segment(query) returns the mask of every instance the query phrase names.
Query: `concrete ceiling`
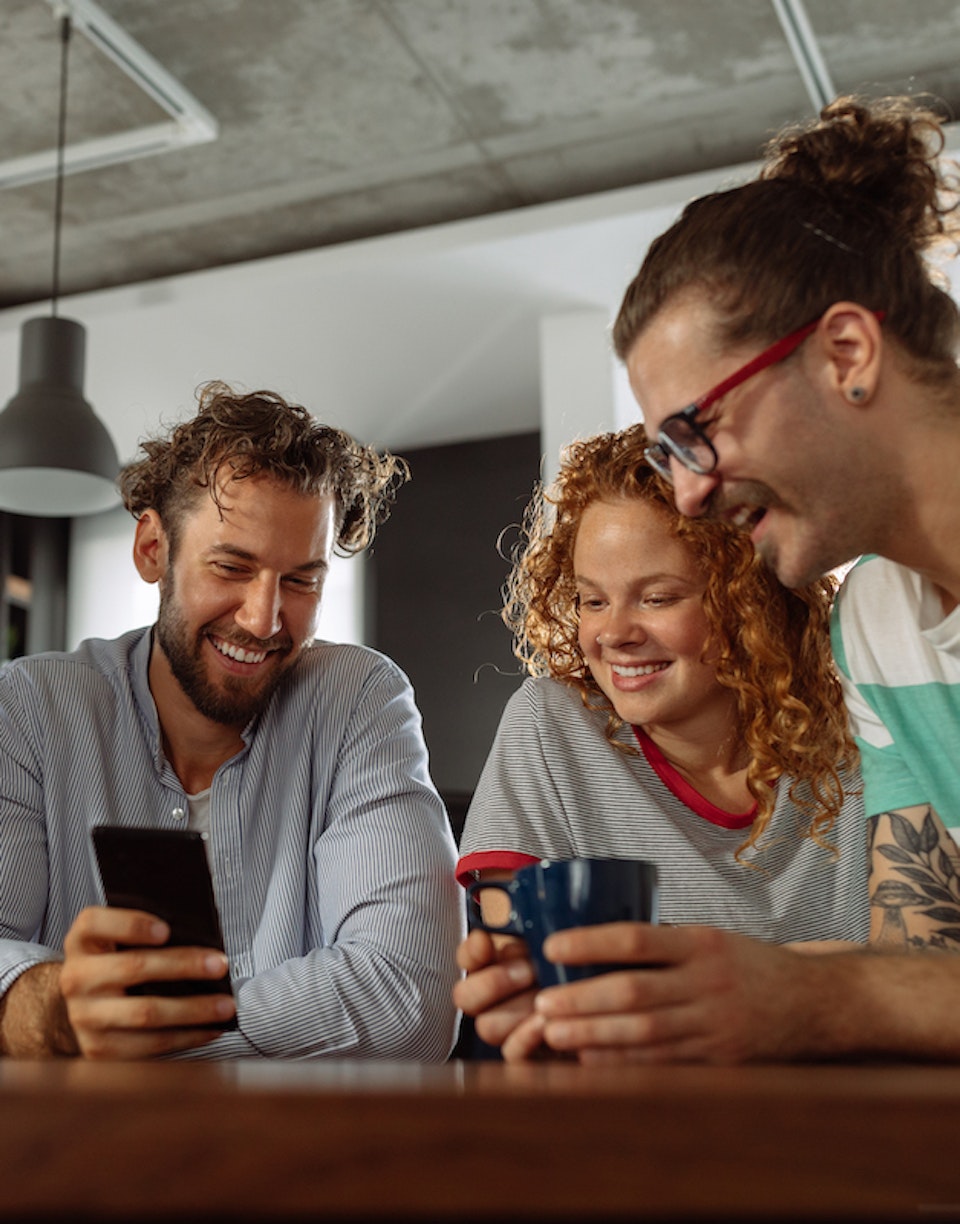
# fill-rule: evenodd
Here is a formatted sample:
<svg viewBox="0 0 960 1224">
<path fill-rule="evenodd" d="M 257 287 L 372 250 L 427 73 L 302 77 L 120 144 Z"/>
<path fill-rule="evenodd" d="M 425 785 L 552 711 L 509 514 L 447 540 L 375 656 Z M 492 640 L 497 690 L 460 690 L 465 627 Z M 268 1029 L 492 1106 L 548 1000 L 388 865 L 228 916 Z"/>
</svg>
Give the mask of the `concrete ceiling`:
<svg viewBox="0 0 960 1224">
<path fill-rule="evenodd" d="M 189 91 L 220 125 L 216 141 L 68 176 L 65 185 L 61 293 L 84 292 L 562 200 L 750 161 L 779 124 L 810 115 L 813 105 L 771 0 L 98 0 L 99 6 Z M 941 0 L 806 0 L 805 11 L 837 91 L 930 92 L 960 113 L 960 2 Z M 0 161 L 48 150 L 56 144 L 60 32 L 49 0 L 0 0 Z M 70 50 L 68 142 L 84 141 L 167 120 L 167 115 L 86 38 L 75 33 Z M 53 181 L 0 190 L 0 309 L 44 300 L 51 286 Z"/>
</svg>

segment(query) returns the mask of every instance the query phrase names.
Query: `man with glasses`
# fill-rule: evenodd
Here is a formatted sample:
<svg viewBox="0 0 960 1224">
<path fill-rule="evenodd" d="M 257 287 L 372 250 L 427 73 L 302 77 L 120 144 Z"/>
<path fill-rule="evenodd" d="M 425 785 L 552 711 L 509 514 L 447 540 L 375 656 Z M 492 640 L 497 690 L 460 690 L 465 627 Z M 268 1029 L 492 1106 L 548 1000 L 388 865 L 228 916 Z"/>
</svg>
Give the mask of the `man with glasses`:
<svg viewBox="0 0 960 1224">
<path fill-rule="evenodd" d="M 758 180 L 693 201 L 675 224 L 653 243 L 621 306 L 613 336 L 652 438 L 647 459 L 671 484 L 683 514 L 713 516 L 741 527 L 784 584 L 794 587 L 859 558 L 842 587 L 833 627 L 834 649 L 862 759 L 871 861 L 872 949 L 810 956 L 707 928 L 623 924 L 559 933 L 545 949 L 557 961 L 631 963 L 639 967 L 539 993 L 529 1053 L 540 1044 L 595 1062 L 835 1057 L 856 1052 L 960 1058 L 960 884 L 957 843 L 960 824 L 960 311 L 928 262 L 938 242 L 960 238 L 955 187 L 937 160 L 944 139 L 937 117 L 903 98 L 870 103 L 848 98 L 826 107 L 818 121 L 773 140 Z"/>
</svg>

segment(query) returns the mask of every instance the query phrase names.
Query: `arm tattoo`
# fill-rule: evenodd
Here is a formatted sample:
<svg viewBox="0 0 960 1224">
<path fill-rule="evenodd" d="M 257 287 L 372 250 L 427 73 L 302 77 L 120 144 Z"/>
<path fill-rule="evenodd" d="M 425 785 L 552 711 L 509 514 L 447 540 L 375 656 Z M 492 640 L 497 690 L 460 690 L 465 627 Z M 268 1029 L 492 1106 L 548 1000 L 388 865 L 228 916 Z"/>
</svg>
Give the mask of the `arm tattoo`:
<svg viewBox="0 0 960 1224">
<path fill-rule="evenodd" d="M 960 951 L 960 878 L 956 854 L 949 833 L 943 836 L 951 842 L 949 850 L 942 844 L 940 828 L 928 806 L 919 829 L 895 811 L 880 814 L 869 821 L 869 849 L 887 860 L 900 879 L 883 879 L 871 891 L 870 904 L 883 910 L 881 930 L 877 941 L 879 945 L 922 948 L 926 947 Z M 908 933 L 903 911 L 912 909 L 931 921 L 931 928 L 928 937 Z M 880 821 L 888 820 L 892 841 L 880 841 Z"/>
</svg>

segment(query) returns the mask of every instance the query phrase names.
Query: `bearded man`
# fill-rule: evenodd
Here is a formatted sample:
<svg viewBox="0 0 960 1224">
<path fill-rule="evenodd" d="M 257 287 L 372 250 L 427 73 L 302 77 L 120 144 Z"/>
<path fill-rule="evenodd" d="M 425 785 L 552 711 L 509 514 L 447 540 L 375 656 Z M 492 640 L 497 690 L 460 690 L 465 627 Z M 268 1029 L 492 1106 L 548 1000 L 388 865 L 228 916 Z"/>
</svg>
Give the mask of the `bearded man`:
<svg viewBox="0 0 960 1224">
<path fill-rule="evenodd" d="M 404 461 L 368 448 L 270 392 L 237 395 L 221 382 L 202 388 L 198 415 L 142 447 L 144 455 L 120 473 L 123 501 L 136 520 L 133 557 L 140 576 L 160 590 L 158 623 L 111 641 L 87 640 L 75 652 L 38 655 L 7 664 L 0 681 L 0 1053 L 22 1057 L 364 1057 L 442 1061 L 454 1044 L 456 1015 L 450 998 L 464 918 L 453 874 L 455 849 L 446 813 L 430 778 L 420 718 L 408 680 L 392 661 L 365 647 L 313 641 L 332 552 L 354 554 L 369 546 L 407 472 Z M 169 926 L 147 912 L 106 906 L 92 849 L 91 828 L 102 823 L 161 829 L 192 828 L 204 834 L 226 950 L 169 946 Z M 181 995 L 136 993 L 141 984 L 176 979 L 210 980 L 211 991 Z M 213 986 L 229 970 L 232 996 Z"/>
</svg>

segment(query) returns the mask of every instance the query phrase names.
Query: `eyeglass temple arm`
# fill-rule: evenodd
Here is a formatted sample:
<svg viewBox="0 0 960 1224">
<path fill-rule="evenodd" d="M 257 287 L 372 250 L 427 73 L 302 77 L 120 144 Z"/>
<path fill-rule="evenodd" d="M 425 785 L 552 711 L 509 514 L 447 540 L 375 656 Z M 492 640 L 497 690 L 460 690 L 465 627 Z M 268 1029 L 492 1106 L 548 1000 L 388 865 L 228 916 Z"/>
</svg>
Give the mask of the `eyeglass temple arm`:
<svg viewBox="0 0 960 1224">
<path fill-rule="evenodd" d="M 769 366 L 784 360 L 792 352 L 810 335 L 815 331 L 823 315 L 772 345 L 750 362 L 714 388 L 693 405 L 698 413 L 703 411 L 754 374 Z M 885 316 L 886 310 L 876 310 L 872 312 L 881 324 Z"/>
</svg>

